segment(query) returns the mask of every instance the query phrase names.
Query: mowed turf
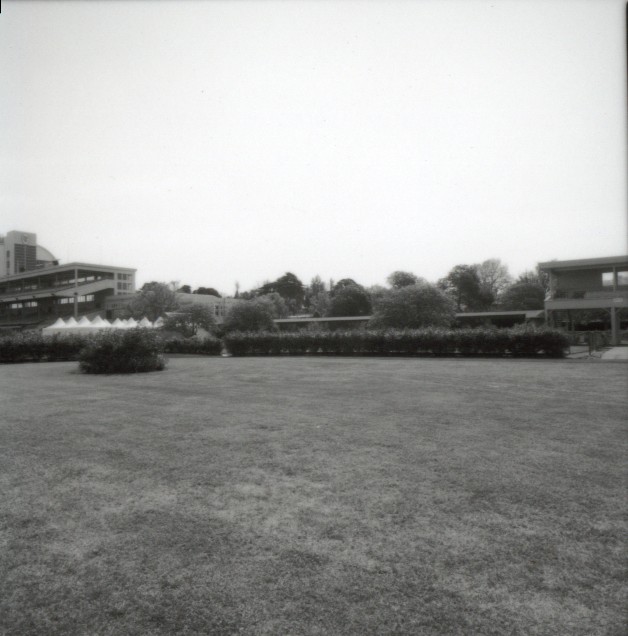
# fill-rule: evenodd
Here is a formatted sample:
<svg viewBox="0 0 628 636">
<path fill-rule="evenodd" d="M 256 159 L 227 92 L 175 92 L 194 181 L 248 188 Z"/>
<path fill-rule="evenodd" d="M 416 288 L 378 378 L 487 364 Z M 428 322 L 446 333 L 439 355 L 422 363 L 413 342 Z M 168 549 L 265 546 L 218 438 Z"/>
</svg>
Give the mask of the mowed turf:
<svg viewBox="0 0 628 636">
<path fill-rule="evenodd" d="M 173 358 L 164 372 L 130 376 L 80 376 L 76 363 L 0 365 L 0 634 L 296 634 L 624 634 L 626 614 L 626 364 L 577 361 L 333 358 Z"/>
</svg>

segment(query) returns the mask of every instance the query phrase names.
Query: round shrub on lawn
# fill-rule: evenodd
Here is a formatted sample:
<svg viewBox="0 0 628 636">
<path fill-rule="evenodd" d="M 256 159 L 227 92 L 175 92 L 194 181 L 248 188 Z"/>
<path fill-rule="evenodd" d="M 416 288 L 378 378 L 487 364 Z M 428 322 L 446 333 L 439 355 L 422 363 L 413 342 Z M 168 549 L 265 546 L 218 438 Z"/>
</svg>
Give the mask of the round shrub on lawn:
<svg viewBox="0 0 628 636">
<path fill-rule="evenodd" d="M 80 370 L 85 373 L 137 373 L 163 370 L 165 366 L 165 361 L 162 355 L 163 347 L 157 335 L 148 329 L 135 328 L 125 331 L 109 331 L 99 335 L 81 351 L 79 358 Z"/>
</svg>

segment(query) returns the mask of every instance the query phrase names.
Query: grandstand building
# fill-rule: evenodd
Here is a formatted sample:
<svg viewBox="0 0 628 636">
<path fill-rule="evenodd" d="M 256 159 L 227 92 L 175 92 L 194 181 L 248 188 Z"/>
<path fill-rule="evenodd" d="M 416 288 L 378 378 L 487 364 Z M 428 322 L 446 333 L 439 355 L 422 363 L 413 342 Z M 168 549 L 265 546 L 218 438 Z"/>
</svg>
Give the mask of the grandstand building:
<svg viewBox="0 0 628 636">
<path fill-rule="evenodd" d="M 49 251 L 37 244 L 36 233 L 13 231 L 0 238 L 0 328 L 35 327 L 52 322 L 59 317 L 75 316 L 105 311 L 106 300 L 113 296 L 134 294 L 136 269 L 75 262 L 61 265 Z"/>
</svg>

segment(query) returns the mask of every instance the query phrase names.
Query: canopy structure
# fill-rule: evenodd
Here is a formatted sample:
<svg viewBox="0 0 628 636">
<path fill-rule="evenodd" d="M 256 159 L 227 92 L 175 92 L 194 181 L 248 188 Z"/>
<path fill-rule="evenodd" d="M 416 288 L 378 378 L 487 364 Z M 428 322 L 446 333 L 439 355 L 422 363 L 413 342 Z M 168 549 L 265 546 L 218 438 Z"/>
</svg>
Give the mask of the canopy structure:
<svg viewBox="0 0 628 636">
<path fill-rule="evenodd" d="M 82 316 L 78 322 L 72 317 L 64 321 L 62 318 L 58 318 L 56 322 L 50 326 L 42 329 L 43 336 L 49 335 L 77 333 L 78 334 L 97 333 L 106 330 L 141 328 L 150 328 L 161 327 L 163 320 L 160 324 L 159 319 L 154 324 L 144 316 L 140 322 L 138 322 L 132 318 L 127 320 L 123 320 L 116 318 L 113 323 L 98 316 L 91 320 L 86 316 Z"/>
</svg>

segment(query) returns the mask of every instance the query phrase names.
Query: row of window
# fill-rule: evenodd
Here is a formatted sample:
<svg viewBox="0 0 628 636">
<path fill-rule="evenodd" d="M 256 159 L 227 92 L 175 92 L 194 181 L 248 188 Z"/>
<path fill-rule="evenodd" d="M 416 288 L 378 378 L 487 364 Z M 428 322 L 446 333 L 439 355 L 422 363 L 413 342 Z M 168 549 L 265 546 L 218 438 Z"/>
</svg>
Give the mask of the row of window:
<svg viewBox="0 0 628 636">
<path fill-rule="evenodd" d="M 602 285 L 605 287 L 614 287 L 614 277 L 613 272 L 603 272 L 602 275 Z M 617 286 L 628 286 L 628 271 L 617 271 Z"/>
<path fill-rule="evenodd" d="M 38 306 L 39 302 L 35 300 L 29 300 L 31 301 L 16 302 L 9 305 L 10 309 L 34 308 Z M 64 305 L 65 304 L 74 304 L 74 298 L 67 298 L 65 297 L 63 298 L 56 299 L 56 304 Z M 91 295 L 85 295 L 78 298 L 79 303 L 94 302 L 94 294 Z"/>
<path fill-rule="evenodd" d="M 93 294 L 88 295 L 80 296 L 79 295 L 78 300 L 79 303 L 89 302 L 93 302 L 95 298 Z M 68 297 L 57 299 L 57 304 L 70 304 L 74 303 L 74 298 Z"/>
</svg>

